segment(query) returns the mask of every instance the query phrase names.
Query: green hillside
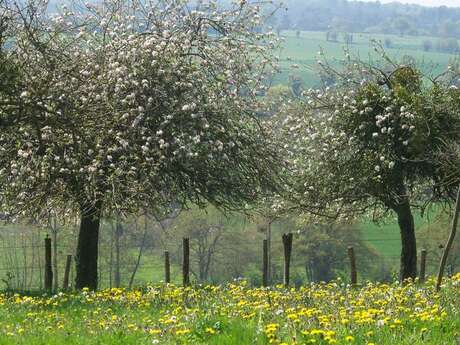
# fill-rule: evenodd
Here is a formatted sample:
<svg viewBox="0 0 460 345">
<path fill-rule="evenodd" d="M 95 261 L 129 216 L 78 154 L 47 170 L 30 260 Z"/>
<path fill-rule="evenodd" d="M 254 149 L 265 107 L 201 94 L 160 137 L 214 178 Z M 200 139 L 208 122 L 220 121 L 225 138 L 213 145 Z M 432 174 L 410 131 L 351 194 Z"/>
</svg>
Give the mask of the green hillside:
<svg viewBox="0 0 460 345">
<path fill-rule="evenodd" d="M 318 84 L 317 67 L 318 53 L 321 49 L 329 61 L 336 65 L 339 65 L 339 60 L 344 58 L 344 49 L 348 49 L 352 55 L 359 56 L 363 59 L 368 59 L 374 60 L 378 57 L 374 49 L 374 41 L 379 42 L 384 45 L 386 40 L 390 42 L 390 47 L 384 48 L 390 56 L 401 60 L 404 56 L 411 56 L 422 66 L 426 73 L 435 75 L 440 73 L 445 69 L 448 64 L 456 59 L 458 55 L 434 51 L 438 38 L 423 36 L 406 36 L 402 37 L 395 35 L 389 35 L 357 33 L 353 34 L 353 44 L 347 46 L 344 42 L 343 37 L 339 35 L 336 42 L 331 42 L 326 40 L 326 33 L 322 32 L 311 32 L 307 31 L 301 32 L 298 38 L 295 31 L 283 31 L 281 35 L 284 39 L 281 52 L 281 63 L 282 73 L 276 79 L 275 83 L 288 83 L 290 74 L 300 76 L 307 87 L 312 87 Z M 433 50 L 428 52 L 423 50 L 423 42 L 430 41 L 433 45 Z M 299 69 L 293 69 L 290 67 L 295 64 L 299 64 Z"/>
</svg>

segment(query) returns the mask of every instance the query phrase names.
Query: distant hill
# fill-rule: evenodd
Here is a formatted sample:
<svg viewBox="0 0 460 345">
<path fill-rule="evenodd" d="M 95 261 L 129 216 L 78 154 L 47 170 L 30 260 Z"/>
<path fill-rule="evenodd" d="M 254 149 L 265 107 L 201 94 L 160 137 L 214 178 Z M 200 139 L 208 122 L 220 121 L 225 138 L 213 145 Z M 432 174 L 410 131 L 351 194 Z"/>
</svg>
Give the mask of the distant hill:
<svg viewBox="0 0 460 345">
<path fill-rule="evenodd" d="M 360 32 L 405 35 L 423 35 L 447 38 L 460 38 L 460 8 L 449 8 L 445 6 L 435 7 L 429 7 L 411 4 L 403 4 L 395 2 L 385 4 L 378 2 L 335 0 L 286 0 L 287 10 L 279 11 L 271 21 L 273 27 L 281 30 L 294 29 L 313 31 Z M 418 0 L 427 4 L 438 2 L 433 0 Z M 444 0 L 447 4 L 450 0 Z"/>
</svg>

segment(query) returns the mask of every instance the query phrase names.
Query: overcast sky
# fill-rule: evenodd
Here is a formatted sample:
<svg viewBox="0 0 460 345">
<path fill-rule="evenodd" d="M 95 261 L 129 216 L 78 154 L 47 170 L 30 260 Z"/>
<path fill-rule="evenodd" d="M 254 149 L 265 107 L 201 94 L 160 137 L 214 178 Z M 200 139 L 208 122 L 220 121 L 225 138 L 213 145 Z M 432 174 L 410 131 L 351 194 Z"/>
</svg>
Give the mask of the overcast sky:
<svg viewBox="0 0 460 345">
<path fill-rule="evenodd" d="M 460 7 L 460 0 L 399 0 L 396 2 L 417 4 L 427 6 L 441 6 L 443 5 L 453 7 Z M 380 0 L 381 3 L 386 3 L 395 2 L 395 0 Z M 374 0 L 362 0 L 365 1 L 376 1 Z"/>
</svg>

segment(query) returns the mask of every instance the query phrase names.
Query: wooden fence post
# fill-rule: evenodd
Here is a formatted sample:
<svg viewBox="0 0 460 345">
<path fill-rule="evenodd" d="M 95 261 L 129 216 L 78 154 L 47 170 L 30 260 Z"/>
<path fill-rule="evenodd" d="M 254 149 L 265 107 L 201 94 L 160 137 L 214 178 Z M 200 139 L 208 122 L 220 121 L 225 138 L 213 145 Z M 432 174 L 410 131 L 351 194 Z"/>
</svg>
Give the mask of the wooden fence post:
<svg viewBox="0 0 460 345">
<path fill-rule="evenodd" d="M 421 253 L 420 272 L 419 277 L 419 281 L 420 283 L 424 283 L 425 281 L 426 267 L 426 263 L 427 253 L 426 249 L 422 249 Z"/>
<path fill-rule="evenodd" d="M 357 284 L 357 277 L 356 264 L 356 260 L 354 250 L 354 248 L 350 246 L 349 248 L 348 246 L 348 254 L 350 262 L 350 266 L 351 282 L 352 286 L 356 286 Z"/>
<path fill-rule="evenodd" d="M 285 287 L 289 287 L 290 273 L 290 264 L 292 249 L 293 236 L 292 232 L 287 234 L 283 234 L 282 237 L 283 244 L 284 250 L 284 278 L 283 280 Z"/>
<path fill-rule="evenodd" d="M 265 239 L 263 241 L 263 279 L 262 283 L 264 287 L 267 287 L 268 285 L 268 272 L 269 268 L 268 263 L 268 241 L 269 240 Z"/>
<path fill-rule="evenodd" d="M 189 272 L 190 274 L 190 266 L 189 257 L 190 251 L 189 242 L 189 238 L 183 238 L 183 286 L 188 286 L 190 283 Z"/>
<path fill-rule="evenodd" d="M 169 251 L 165 251 L 164 254 L 164 265 L 165 271 L 165 283 L 170 283 L 170 260 Z"/>
<path fill-rule="evenodd" d="M 72 255 L 67 255 L 65 270 L 64 272 L 63 287 L 64 290 L 67 290 L 69 286 L 69 278 L 71 266 L 72 259 Z"/>
<path fill-rule="evenodd" d="M 51 292 L 52 288 L 53 275 L 52 270 L 52 263 L 51 259 L 52 255 L 51 248 L 51 237 L 50 239 L 48 235 L 46 235 L 45 242 L 45 269 L 44 286 L 46 291 Z"/>
</svg>

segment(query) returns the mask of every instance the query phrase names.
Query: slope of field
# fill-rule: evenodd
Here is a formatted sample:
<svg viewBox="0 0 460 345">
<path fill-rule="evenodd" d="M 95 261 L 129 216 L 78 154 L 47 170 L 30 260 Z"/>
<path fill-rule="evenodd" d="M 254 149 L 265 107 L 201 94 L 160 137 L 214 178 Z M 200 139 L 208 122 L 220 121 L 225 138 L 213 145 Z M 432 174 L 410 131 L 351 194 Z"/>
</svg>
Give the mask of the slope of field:
<svg viewBox="0 0 460 345">
<path fill-rule="evenodd" d="M 282 73 L 276 78 L 275 83 L 283 83 L 285 84 L 289 82 L 289 74 L 300 76 L 307 87 L 312 87 L 318 84 L 317 68 L 318 52 L 322 50 L 325 56 L 333 65 L 338 66 L 340 60 L 344 58 L 344 49 L 348 49 L 352 56 L 358 56 L 365 60 L 375 60 L 379 58 L 374 49 L 375 45 L 373 41 L 379 42 L 383 45 L 386 39 L 391 41 L 390 47 L 385 49 L 389 56 L 400 60 L 406 56 L 412 56 L 423 68 L 426 73 L 436 75 L 440 73 L 446 68 L 448 64 L 456 59 L 457 55 L 433 51 L 425 52 L 422 45 L 424 41 L 429 40 L 434 46 L 439 39 L 431 37 L 420 36 L 418 37 L 411 36 L 403 37 L 392 35 L 367 34 L 357 33 L 353 34 L 353 44 L 347 46 L 344 42 L 343 38 L 339 35 L 338 42 L 327 42 L 325 32 L 302 32 L 298 38 L 295 32 L 291 31 L 283 31 L 281 35 L 285 40 L 282 46 L 281 55 L 281 61 Z M 299 69 L 293 69 L 290 67 L 295 64 L 299 64 Z"/>
<path fill-rule="evenodd" d="M 371 244 L 375 249 L 383 255 L 390 258 L 393 257 L 399 257 L 401 248 L 399 227 L 395 218 L 392 218 L 381 224 L 377 224 L 369 220 L 364 220 L 360 225 L 360 229 L 364 240 Z M 419 213 L 414 214 L 415 227 L 417 232 L 427 225 L 436 221 L 433 216 L 426 216 L 422 218 Z"/>
</svg>

